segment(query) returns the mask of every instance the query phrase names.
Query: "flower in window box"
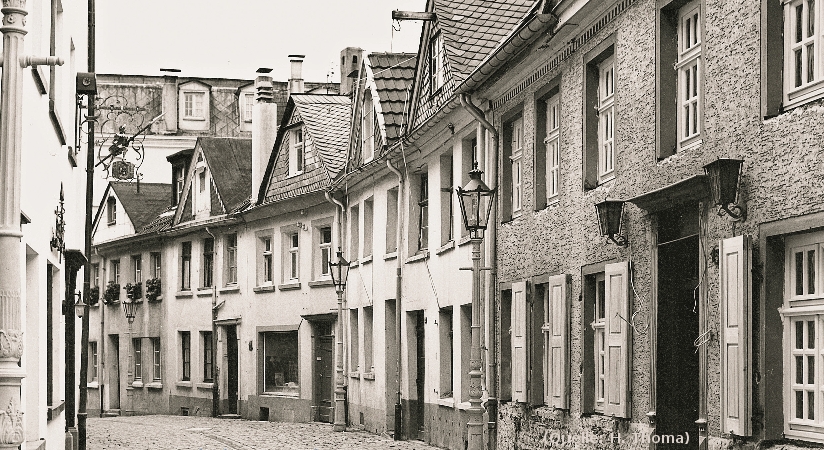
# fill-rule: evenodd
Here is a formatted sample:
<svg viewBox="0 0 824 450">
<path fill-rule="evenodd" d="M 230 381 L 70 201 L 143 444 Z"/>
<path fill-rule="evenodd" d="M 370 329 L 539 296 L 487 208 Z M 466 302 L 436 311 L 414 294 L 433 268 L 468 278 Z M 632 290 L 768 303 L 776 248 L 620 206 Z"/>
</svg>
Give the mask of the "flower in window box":
<svg viewBox="0 0 824 450">
<path fill-rule="evenodd" d="M 160 278 L 152 278 L 146 281 L 146 297 L 149 302 L 158 302 L 161 294 L 161 286 L 162 286 Z"/>
<path fill-rule="evenodd" d="M 93 306 L 97 304 L 100 298 L 100 288 L 99 286 L 95 286 L 90 289 L 89 293 L 89 297 L 88 299 L 89 305 Z"/>
<path fill-rule="evenodd" d="M 136 302 L 140 301 L 142 297 L 142 282 L 138 282 L 133 284 L 132 283 L 128 283 L 125 288 L 127 297 L 132 300 Z"/>
<path fill-rule="evenodd" d="M 104 302 L 108 304 L 114 302 L 119 301 L 120 295 L 120 284 L 116 283 L 110 281 L 106 287 L 104 294 Z"/>
</svg>

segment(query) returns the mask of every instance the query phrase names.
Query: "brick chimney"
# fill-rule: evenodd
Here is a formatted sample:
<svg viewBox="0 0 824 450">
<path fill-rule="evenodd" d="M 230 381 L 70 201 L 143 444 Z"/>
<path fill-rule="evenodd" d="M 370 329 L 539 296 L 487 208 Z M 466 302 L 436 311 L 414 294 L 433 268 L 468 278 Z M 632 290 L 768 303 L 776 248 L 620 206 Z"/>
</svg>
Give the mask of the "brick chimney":
<svg viewBox="0 0 824 450">
<path fill-rule="evenodd" d="M 257 203 L 257 197 L 262 184 L 265 171 L 276 140 L 278 124 L 277 119 L 277 105 L 274 99 L 274 89 L 272 77 L 267 75 L 272 69 L 261 68 L 257 70 L 258 75 L 255 80 L 256 95 L 253 107 L 252 130 L 252 203 Z M 300 82 L 302 88 L 302 80 Z"/>
<path fill-rule="evenodd" d="M 165 114 L 162 121 L 158 125 L 160 134 L 176 134 L 178 131 L 178 88 L 179 82 L 178 77 L 179 69 L 167 69 L 161 68 L 160 71 L 164 72 L 161 103 L 162 111 Z"/>
<path fill-rule="evenodd" d="M 357 47 L 347 47 L 340 52 L 341 63 L 340 66 L 340 94 L 347 95 L 352 93 L 357 74 L 362 62 L 363 50 Z"/>
<path fill-rule="evenodd" d="M 289 81 L 289 94 L 299 94 L 304 92 L 304 81 L 302 77 L 302 66 L 305 55 L 289 55 L 291 66 L 291 75 Z"/>
</svg>

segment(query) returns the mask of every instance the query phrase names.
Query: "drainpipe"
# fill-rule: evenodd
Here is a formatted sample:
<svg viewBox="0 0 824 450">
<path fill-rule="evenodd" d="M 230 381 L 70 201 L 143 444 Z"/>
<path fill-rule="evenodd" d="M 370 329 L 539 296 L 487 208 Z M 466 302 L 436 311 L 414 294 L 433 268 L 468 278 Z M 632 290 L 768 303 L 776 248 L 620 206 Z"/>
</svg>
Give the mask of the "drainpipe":
<svg viewBox="0 0 824 450">
<path fill-rule="evenodd" d="M 487 289 L 486 317 L 488 333 L 487 354 L 488 365 L 486 374 L 488 397 L 486 408 L 488 415 L 488 430 L 489 434 L 488 449 L 495 450 L 497 442 L 497 433 L 496 429 L 497 417 L 497 400 L 500 396 L 499 387 L 496 379 L 498 370 L 497 355 L 498 347 L 495 326 L 495 301 L 497 294 L 497 272 L 496 268 L 497 252 L 497 208 L 492 208 L 488 224 L 486 244 L 486 267 L 492 268 Z M 461 104 L 473 118 L 489 132 L 491 139 L 489 152 L 491 159 L 487 165 L 488 173 L 487 180 L 495 180 L 496 184 L 498 179 L 497 168 L 499 135 L 494 126 L 486 119 L 484 114 L 478 107 L 473 104 L 470 94 L 461 93 L 459 97 Z"/>
<path fill-rule="evenodd" d="M 216 323 L 218 314 L 217 299 L 217 286 L 213 275 L 212 284 L 212 332 L 211 336 L 212 342 L 211 350 L 212 356 L 213 383 L 212 392 L 212 417 L 218 417 L 219 401 L 219 388 L 217 364 L 217 345 L 215 345 L 217 340 L 217 325 Z M 213 254 L 214 252 L 214 246 L 217 240 L 214 234 L 210 232 L 209 227 L 204 227 L 205 231 L 213 240 Z M 212 265 L 214 270 L 214 262 Z"/>
<path fill-rule="evenodd" d="M 403 427 L 402 416 L 401 389 L 401 369 L 402 365 L 401 348 L 401 331 L 402 311 L 401 307 L 402 291 L 402 275 L 403 259 L 401 249 L 401 239 L 403 227 L 403 206 L 402 202 L 403 194 L 403 177 L 401 172 L 392 165 L 391 161 L 387 159 L 386 164 L 388 169 L 394 173 L 398 179 L 397 223 L 396 226 L 396 251 L 397 255 L 396 260 L 397 265 L 396 270 L 396 303 L 395 308 L 397 355 L 397 401 L 395 405 L 395 417 L 394 440 L 401 440 Z"/>
<path fill-rule="evenodd" d="M 335 388 L 335 413 L 333 430 L 337 432 L 345 431 L 347 421 L 345 412 L 348 408 L 345 384 L 346 380 L 344 350 L 345 346 L 344 331 L 344 315 L 343 298 L 344 292 L 336 287 L 337 299 L 337 320 L 335 366 L 336 373 Z M 343 233 L 342 218 L 345 207 L 343 203 L 335 199 L 330 192 L 326 191 L 324 194 L 327 201 L 335 205 L 335 223 L 337 230 L 336 236 L 339 249 L 342 247 Z"/>
</svg>

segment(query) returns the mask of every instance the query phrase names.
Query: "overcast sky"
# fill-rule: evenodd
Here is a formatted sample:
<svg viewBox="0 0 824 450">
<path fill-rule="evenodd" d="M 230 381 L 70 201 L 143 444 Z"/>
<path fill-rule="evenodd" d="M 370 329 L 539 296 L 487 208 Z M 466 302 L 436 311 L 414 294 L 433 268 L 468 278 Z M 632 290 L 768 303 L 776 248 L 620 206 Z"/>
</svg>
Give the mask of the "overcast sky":
<svg viewBox="0 0 824 450">
<path fill-rule="evenodd" d="M 404 21 L 393 35 L 391 13 L 392 9 L 424 11 L 426 0 L 230 0 L 105 0 L 96 2 L 96 73 L 109 73 L 158 75 L 160 68 L 182 69 L 182 76 L 217 77 L 252 79 L 258 67 L 270 67 L 275 80 L 287 80 L 289 75 L 288 54 L 304 54 L 303 78 L 307 81 L 325 82 L 331 69 L 334 73 L 331 81 L 338 81 L 339 51 L 348 46 L 360 47 L 369 52 L 416 52 L 420 37 L 420 22 Z"/>
</svg>

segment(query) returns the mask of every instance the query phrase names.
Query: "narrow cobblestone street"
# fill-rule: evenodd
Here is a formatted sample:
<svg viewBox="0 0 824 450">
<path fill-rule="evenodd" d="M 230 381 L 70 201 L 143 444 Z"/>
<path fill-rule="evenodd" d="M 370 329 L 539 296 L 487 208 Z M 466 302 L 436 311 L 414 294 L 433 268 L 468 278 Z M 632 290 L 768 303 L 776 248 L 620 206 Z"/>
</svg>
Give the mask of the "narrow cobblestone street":
<svg viewBox="0 0 824 450">
<path fill-rule="evenodd" d="M 420 450 L 437 448 L 415 441 L 394 441 L 389 438 L 359 431 L 333 432 L 331 425 L 316 423 L 293 423 L 228 420 L 204 417 L 150 415 L 144 416 L 101 418 L 89 418 L 87 448 L 91 450 L 121 449 L 140 450 L 252 450 L 275 449 L 279 450 L 332 449 L 338 450 L 353 449 L 383 449 Z"/>
</svg>

